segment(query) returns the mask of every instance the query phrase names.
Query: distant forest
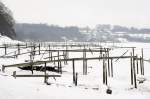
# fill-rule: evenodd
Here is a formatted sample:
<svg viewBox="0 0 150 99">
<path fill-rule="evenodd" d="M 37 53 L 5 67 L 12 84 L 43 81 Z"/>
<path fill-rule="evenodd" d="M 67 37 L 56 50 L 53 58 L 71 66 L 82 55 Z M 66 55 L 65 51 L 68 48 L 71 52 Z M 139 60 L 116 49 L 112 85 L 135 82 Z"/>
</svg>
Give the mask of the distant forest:
<svg viewBox="0 0 150 99">
<path fill-rule="evenodd" d="M 118 37 L 124 38 L 128 40 L 129 41 L 136 41 L 149 42 L 150 40 L 150 38 L 142 38 L 132 37 L 129 35 L 127 34 L 150 34 L 150 29 L 148 28 L 143 28 L 127 27 L 122 26 L 118 25 L 112 25 L 114 26 L 107 24 L 100 24 L 96 25 L 94 29 L 92 29 L 88 27 L 82 28 L 74 26 L 66 27 L 61 27 L 56 25 L 38 24 L 16 23 L 18 24 L 15 24 L 16 39 L 18 40 L 25 41 L 109 41 L 117 41 Z M 123 35 L 122 36 L 118 36 L 119 34 L 117 33 L 123 33 Z"/>
<path fill-rule="evenodd" d="M 44 24 L 16 24 L 15 26 L 16 36 L 17 34 L 17 39 L 23 41 L 62 41 L 69 40 L 78 41 L 82 41 L 84 37 L 80 32 L 78 27 L 71 26 L 69 27 L 62 27 L 54 25 L 49 25 L 51 26 Z"/>
</svg>

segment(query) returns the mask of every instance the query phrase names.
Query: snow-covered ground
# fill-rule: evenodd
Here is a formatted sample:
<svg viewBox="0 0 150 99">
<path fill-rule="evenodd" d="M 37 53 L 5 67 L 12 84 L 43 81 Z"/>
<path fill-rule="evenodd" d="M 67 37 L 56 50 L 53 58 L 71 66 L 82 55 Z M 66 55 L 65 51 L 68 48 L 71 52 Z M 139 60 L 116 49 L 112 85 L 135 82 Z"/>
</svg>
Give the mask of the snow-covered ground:
<svg viewBox="0 0 150 99">
<path fill-rule="evenodd" d="M 44 82 L 44 78 L 16 78 L 16 79 L 11 76 L 14 70 L 15 72 L 16 70 L 17 74 L 31 74 L 31 72 L 29 71 L 25 71 L 18 68 L 6 68 L 5 72 L 6 73 L 0 72 L 0 99 L 27 99 L 25 98 L 32 99 L 93 99 L 113 99 L 121 99 L 119 98 L 126 99 L 134 99 L 132 98 L 141 99 L 149 99 L 150 97 L 150 63 L 145 61 L 144 63 L 145 67 L 145 74 L 144 76 L 138 75 L 138 79 L 143 78 L 147 80 L 143 83 L 138 84 L 138 88 L 136 89 L 132 86 L 130 84 L 130 59 L 120 59 L 118 61 L 114 60 L 113 59 L 114 65 L 114 76 L 113 78 L 109 77 L 108 80 L 108 86 L 103 85 L 102 76 L 102 61 L 96 60 L 92 60 L 88 61 L 88 75 L 82 75 L 82 61 L 75 61 L 75 69 L 77 73 L 78 71 L 78 86 L 74 86 L 72 79 L 72 62 L 68 62 L 68 65 L 64 65 L 62 62 L 63 69 L 63 73 L 60 78 L 56 78 L 56 80 L 52 78 L 47 79 L 49 80 L 47 81 L 51 83 L 51 85 L 47 85 L 42 82 Z M 122 49 L 116 48 L 116 46 L 123 47 L 128 46 L 126 47 L 133 46 L 137 47 L 135 50 L 135 54 L 137 54 L 141 56 L 141 48 L 145 49 L 144 50 L 144 59 L 149 60 L 150 58 L 150 44 L 148 43 L 119 43 L 111 44 L 113 43 L 109 43 L 107 44 L 101 44 L 104 46 L 112 48 L 110 52 L 110 56 L 121 56 L 124 52 L 129 51 L 125 54 L 130 56 L 130 52 L 133 50 L 127 49 Z M 29 56 L 30 55 L 26 54 L 24 55 L 20 55 L 17 59 L 5 58 L 0 58 L 0 66 L 25 62 L 25 60 L 29 60 Z M 75 53 L 69 53 L 69 57 L 75 58 L 76 57 L 82 57 L 82 53 L 78 52 Z M 87 53 L 87 57 L 95 57 L 99 56 L 99 54 L 95 52 L 96 53 Z M 47 57 L 45 56 L 36 56 L 34 60 L 34 61 L 39 60 L 43 60 L 43 57 Z M 112 91 L 112 94 L 106 94 L 106 90 L 109 86 Z M 10 39 L 3 39 L 3 41 L 0 40 L 1 44 L 7 41 L 12 43 Z M 4 55 L 4 49 L 0 49 L 0 56 Z M 21 49 L 21 52 L 26 52 L 31 49 Z M 16 49 L 8 49 L 9 52 L 12 52 L 18 50 Z M 34 71 L 35 74 L 45 74 L 42 72 L 36 72 Z M 55 74 L 57 73 L 49 72 L 47 73 L 51 74 Z M 51 65 L 55 65 L 53 64 L 48 64 Z M 13 41 L 16 42 L 18 41 Z M 45 49 L 47 48 L 42 48 Z"/>
</svg>

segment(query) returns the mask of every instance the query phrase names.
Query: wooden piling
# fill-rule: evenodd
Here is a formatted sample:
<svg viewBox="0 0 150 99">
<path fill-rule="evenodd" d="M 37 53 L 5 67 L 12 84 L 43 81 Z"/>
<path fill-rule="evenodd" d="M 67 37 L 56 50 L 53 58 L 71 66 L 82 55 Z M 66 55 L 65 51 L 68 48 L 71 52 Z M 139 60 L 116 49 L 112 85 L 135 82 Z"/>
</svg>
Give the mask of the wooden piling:
<svg viewBox="0 0 150 99">
<path fill-rule="evenodd" d="M 134 82 L 134 87 L 137 88 L 136 75 L 135 64 L 135 60 L 133 56 L 133 70 Z"/>
<path fill-rule="evenodd" d="M 132 53 L 131 54 L 130 62 L 131 64 L 131 85 L 133 85 L 133 64 Z"/>
<path fill-rule="evenodd" d="M 76 73 L 75 78 L 75 86 L 77 86 L 78 78 L 78 73 Z"/>
<path fill-rule="evenodd" d="M 75 62 L 76 61 L 72 60 L 72 64 L 73 76 L 73 83 L 75 83 Z"/>
<path fill-rule="evenodd" d="M 13 72 L 13 76 L 16 80 L 16 71 Z"/>
<path fill-rule="evenodd" d="M 143 69 L 142 64 L 143 66 L 142 61 L 142 57 L 140 57 L 140 67 L 141 75 L 143 75 Z"/>
<path fill-rule="evenodd" d="M 111 77 L 113 77 L 113 59 L 111 57 Z"/>
<path fill-rule="evenodd" d="M 139 74 L 139 70 L 138 61 L 138 55 L 136 55 L 137 59 L 136 57 L 136 64 L 137 68 L 136 71 L 137 69 L 137 74 Z"/>
<path fill-rule="evenodd" d="M 108 65 L 108 75 L 110 78 L 110 69 L 109 56 L 109 49 L 107 47 L 107 54 L 108 60 L 107 58 L 108 63 L 107 67 Z"/>
<path fill-rule="evenodd" d="M 2 72 L 5 72 L 5 67 L 6 66 L 2 65 Z"/>
<path fill-rule="evenodd" d="M 83 75 L 87 75 L 87 66 L 86 53 L 86 49 L 84 49 L 83 52 Z"/>
<path fill-rule="evenodd" d="M 108 82 L 107 71 L 107 64 L 105 62 L 105 77 L 106 81 L 105 83 L 107 86 Z"/>
<path fill-rule="evenodd" d="M 4 43 L 5 55 L 7 55 L 7 45 L 5 44 Z"/>
<path fill-rule="evenodd" d="M 144 75 L 144 59 L 143 48 L 142 48 L 141 52 L 142 50 L 142 75 Z"/>
<path fill-rule="evenodd" d="M 57 54 L 58 60 L 58 71 L 60 74 L 60 61 L 59 58 L 60 60 L 59 55 L 59 50 Z"/>
<path fill-rule="evenodd" d="M 105 60 L 103 58 L 103 84 L 105 84 L 105 73 L 106 75 L 105 70 Z M 103 56 L 104 58 L 104 55 Z"/>
<path fill-rule="evenodd" d="M 49 54 L 49 61 L 51 57 L 50 45 L 48 45 L 49 51 L 48 50 Z"/>
<path fill-rule="evenodd" d="M 17 44 L 18 50 L 18 55 L 20 55 L 20 44 L 19 43 Z"/>
<path fill-rule="evenodd" d="M 46 71 L 46 63 L 45 61 L 44 70 L 44 75 L 45 75 L 44 79 L 44 83 L 47 83 L 47 79 L 46 74 L 47 76 Z"/>
<path fill-rule="evenodd" d="M 41 47 L 40 42 L 38 48 L 39 46 L 39 56 L 41 54 L 40 49 L 41 51 Z"/>
</svg>

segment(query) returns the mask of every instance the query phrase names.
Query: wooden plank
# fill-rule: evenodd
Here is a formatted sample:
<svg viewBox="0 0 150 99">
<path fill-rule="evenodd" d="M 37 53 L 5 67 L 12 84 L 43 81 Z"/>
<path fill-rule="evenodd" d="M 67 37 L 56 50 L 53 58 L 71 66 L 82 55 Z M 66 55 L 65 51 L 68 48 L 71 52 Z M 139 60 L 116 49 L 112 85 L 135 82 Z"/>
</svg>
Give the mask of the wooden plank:
<svg viewBox="0 0 150 99">
<path fill-rule="evenodd" d="M 62 61 L 66 61 L 66 59 L 62 59 L 58 60 L 54 60 L 50 61 L 52 60 L 48 61 L 39 61 L 27 63 L 16 64 L 10 65 L 6 65 L 3 67 L 19 67 L 24 66 L 37 65 L 44 64 L 45 62 L 50 63 L 56 61 L 54 62 Z M 134 56 L 123 56 L 119 57 L 121 56 L 117 57 L 119 56 L 116 56 L 112 57 L 96 57 L 90 58 L 86 58 L 86 60 L 93 60 L 106 59 L 110 59 L 123 58 L 123 59 L 127 58 L 131 58 Z M 67 59 L 67 61 L 73 61 L 71 60 L 79 61 L 84 59 L 82 58 L 69 58 L 71 59 Z M 134 57 L 136 57 L 135 55 Z"/>
<path fill-rule="evenodd" d="M 46 77 L 44 76 L 49 77 L 61 77 L 61 75 L 14 75 L 17 77 Z M 13 75 L 12 74 L 12 76 L 13 76 Z"/>
</svg>

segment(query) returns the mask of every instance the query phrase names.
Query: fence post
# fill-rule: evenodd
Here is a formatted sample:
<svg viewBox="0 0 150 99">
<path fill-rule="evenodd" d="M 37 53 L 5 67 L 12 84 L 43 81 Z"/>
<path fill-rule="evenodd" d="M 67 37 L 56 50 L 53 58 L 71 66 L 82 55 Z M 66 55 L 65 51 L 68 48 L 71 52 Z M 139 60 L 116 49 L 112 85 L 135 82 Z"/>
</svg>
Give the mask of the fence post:
<svg viewBox="0 0 150 99">
<path fill-rule="evenodd" d="M 40 54 L 41 47 L 40 42 L 39 44 L 39 56 L 41 53 Z"/>
<path fill-rule="evenodd" d="M 58 71 L 60 74 L 60 65 L 59 54 L 59 50 L 57 55 L 58 59 Z"/>
<path fill-rule="evenodd" d="M 132 53 L 131 54 L 131 59 L 130 57 L 131 67 L 131 85 L 133 85 L 133 64 Z"/>
<path fill-rule="evenodd" d="M 105 84 L 105 73 L 106 75 L 105 70 L 105 61 L 103 57 L 103 84 Z M 103 56 L 104 58 L 104 55 Z"/>
<path fill-rule="evenodd" d="M 113 77 L 113 59 L 111 57 L 111 77 Z"/>
<path fill-rule="evenodd" d="M 75 78 L 75 86 L 77 86 L 78 78 L 78 73 L 76 73 Z"/>
<path fill-rule="evenodd" d="M 18 50 L 18 55 L 20 55 L 20 44 L 19 43 L 17 44 Z"/>
<path fill-rule="evenodd" d="M 110 69 L 109 56 L 109 49 L 107 47 L 107 54 L 108 66 L 108 75 L 110 78 Z"/>
<path fill-rule="evenodd" d="M 73 70 L 73 83 L 75 83 L 75 63 L 73 58 L 72 63 L 73 68 L 72 66 Z"/>
<path fill-rule="evenodd" d="M 48 51 L 49 53 L 49 62 L 51 57 L 50 45 L 48 45 L 49 49 Z"/>
<path fill-rule="evenodd" d="M 137 66 L 136 64 L 137 68 L 137 74 L 139 74 L 139 70 L 138 61 L 138 55 L 136 55 L 137 59 L 136 57 L 136 62 Z"/>
<path fill-rule="evenodd" d="M 6 66 L 2 65 L 2 72 L 5 72 L 5 67 Z"/>
<path fill-rule="evenodd" d="M 86 50 L 84 46 L 83 53 L 83 75 L 87 75 L 87 63 L 86 54 Z"/>
<path fill-rule="evenodd" d="M 137 88 L 136 76 L 135 63 L 135 59 L 133 55 L 133 69 L 134 81 L 134 87 Z"/>
<path fill-rule="evenodd" d="M 16 71 L 13 72 L 13 76 L 16 80 Z"/>
<path fill-rule="evenodd" d="M 4 44 L 5 52 L 5 56 L 7 53 L 7 46 L 8 45 Z"/>
<path fill-rule="evenodd" d="M 44 70 L 44 75 L 45 75 L 44 79 L 44 83 L 47 83 L 47 77 L 48 77 L 46 73 L 46 63 L 45 61 Z"/>
<path fill-rule="evenodd" d="M 143 51 L 143 47 L 142 49 L 142 75 L 144 75 L 144 57 L 143 59 L 144 56 Z"/>
</svg>

